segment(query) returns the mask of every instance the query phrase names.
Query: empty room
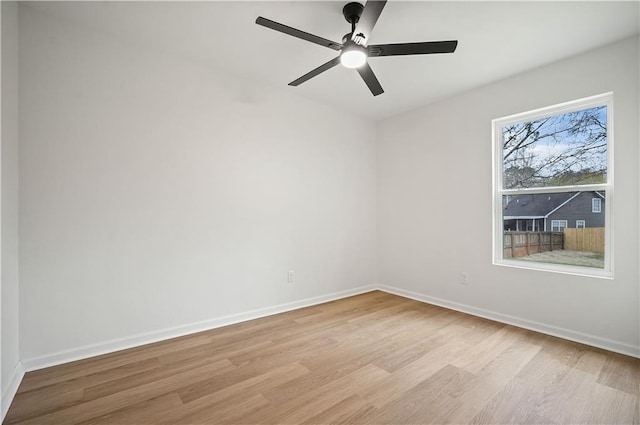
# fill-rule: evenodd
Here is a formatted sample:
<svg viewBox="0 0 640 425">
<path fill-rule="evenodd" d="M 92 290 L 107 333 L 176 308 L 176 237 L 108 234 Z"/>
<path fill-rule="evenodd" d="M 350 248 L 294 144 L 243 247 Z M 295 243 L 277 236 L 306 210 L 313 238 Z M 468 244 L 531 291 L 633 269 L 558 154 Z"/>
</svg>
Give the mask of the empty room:
<svg viewBox="0 0 640 425">
<path fill-rule="evenodd" d="M 0 382 L 1 424 L 67 424 L 640 424 L 640 1 L 347 1 L 1 1 L 1 285 Z"/>
</svg>

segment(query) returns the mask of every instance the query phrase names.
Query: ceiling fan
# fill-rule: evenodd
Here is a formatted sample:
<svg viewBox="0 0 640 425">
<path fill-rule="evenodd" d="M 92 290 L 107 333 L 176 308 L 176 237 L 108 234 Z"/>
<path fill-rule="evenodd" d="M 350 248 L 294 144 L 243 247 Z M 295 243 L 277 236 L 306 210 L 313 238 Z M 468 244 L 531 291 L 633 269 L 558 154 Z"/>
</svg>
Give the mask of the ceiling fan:
<svg viewBox="0 0 640 425">
<path fill-rule="evenodd" d="M 340 43 L 329 40 L 288 26 L 262 17 L 256 18 L 256 24 L 341 52 L 337 57 L 323 64 L 288 84 L 291 86 L 297 86 L 341 63 L 344 67 L 356 69 L 374 96 L 381 95 L 384 91 L 373 71 L 367 62 L 367 58 L 386 56 L 413 55 L 443 53 L 453 53 L 458 45 L 457 40 L 390 44 L 369 45 L 368 41 L 372 31 L 387 1 L 368 0 L 365 6 L 357 2 L 350 2 L 343 7 L 343 14 L 345 18 L 351 25 L 351 32 L 345 35 Z"/>
</svg>

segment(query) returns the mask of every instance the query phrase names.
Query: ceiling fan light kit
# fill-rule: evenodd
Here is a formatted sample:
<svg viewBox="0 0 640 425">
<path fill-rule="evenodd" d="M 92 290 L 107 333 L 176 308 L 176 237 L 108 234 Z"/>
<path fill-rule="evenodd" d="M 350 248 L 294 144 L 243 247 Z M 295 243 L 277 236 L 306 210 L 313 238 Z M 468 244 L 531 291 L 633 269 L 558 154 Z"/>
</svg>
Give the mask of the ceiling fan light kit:
<svg viewBox="0 0 640 425">
<path fill-rule="evenodd" d="M 351 32 L 344 36 L 342 43 L 338 43 L 285 25 L 262 17 L 256 19 L 257 24 L 340 52 L 340 55 L 293 81 L 288 85 L 297 86 L 339 64 L 357 71 L 374 96 L 381 95 L 384 91 L 368 63 L 367 59 L 372 57 L 448 53 L 453 53 L 457 46 L 457 40 L 446 41 L 369 45 L 368 41 L 371 33 L 387 1 L 368 0 L 364 6 L 357 2 L 351 2 L 345 5 L 342 11 L 345 19 L 351 24 Z"/>
<path fill-rule="evenodd" d="M 367 51 L 365 47 L 354 42 L 349 41 L 342 50 L 340 54 L 340 61 L 343 66 L 347 68 L 358 68 L 362 66 L 366 63 L 367 59 Z"/>
</svg>

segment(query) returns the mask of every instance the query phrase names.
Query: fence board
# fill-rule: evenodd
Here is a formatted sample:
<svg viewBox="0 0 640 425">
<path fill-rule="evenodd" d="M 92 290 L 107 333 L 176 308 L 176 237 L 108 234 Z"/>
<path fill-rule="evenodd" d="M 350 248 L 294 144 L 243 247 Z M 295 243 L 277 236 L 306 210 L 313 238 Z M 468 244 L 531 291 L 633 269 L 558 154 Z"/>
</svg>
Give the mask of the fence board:
<svg viewBox="0 0 640 425">
<path fill-rule="evenodd" d="M 575 251 L 584 251 L 589 252 L 604 253 L 604 245 L 605 227 L 598 227 L 596 228 L 583 228 L 585 229 L 568 228 L 564 229 L 565 249 Z"/>
<path fill-rule="evenodd" d="M 517 258 L 527 256 L 535 253 L 556 250 L 560 250 L 564 249 L 564 234 L 561 232 L 521 232 L 507 231 L 503 233 L 503 258 Z"/>
</svg>

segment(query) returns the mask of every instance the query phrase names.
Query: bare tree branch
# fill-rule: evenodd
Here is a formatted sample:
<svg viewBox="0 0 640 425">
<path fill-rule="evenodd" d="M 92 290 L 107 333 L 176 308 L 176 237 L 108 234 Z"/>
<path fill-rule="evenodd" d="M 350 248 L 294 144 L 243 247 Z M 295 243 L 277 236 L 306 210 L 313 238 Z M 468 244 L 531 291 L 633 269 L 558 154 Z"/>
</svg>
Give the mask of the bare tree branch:
<svg viewBox="0 0 640 425">
<path fill-rule="evenodd" d="M 503 128 L 503 164 L 505 188 L 519 188 L 549 186 L 563 184 L 577 184 L 581 181 L 603 181 L 606 177 L 607 130 L 606 107 L 602 106 L 510 125 Z"/>
</svg>

